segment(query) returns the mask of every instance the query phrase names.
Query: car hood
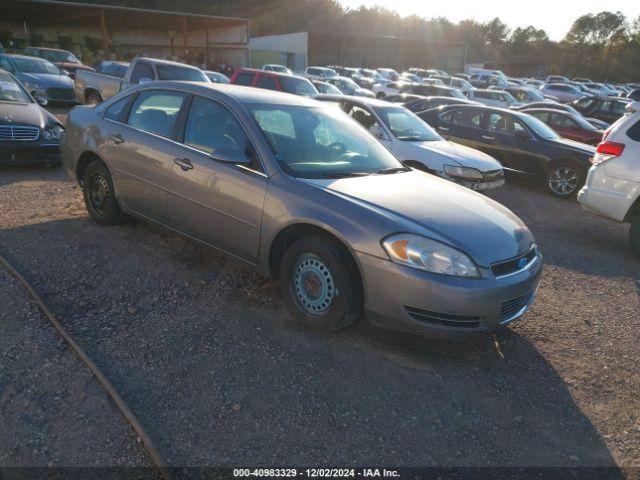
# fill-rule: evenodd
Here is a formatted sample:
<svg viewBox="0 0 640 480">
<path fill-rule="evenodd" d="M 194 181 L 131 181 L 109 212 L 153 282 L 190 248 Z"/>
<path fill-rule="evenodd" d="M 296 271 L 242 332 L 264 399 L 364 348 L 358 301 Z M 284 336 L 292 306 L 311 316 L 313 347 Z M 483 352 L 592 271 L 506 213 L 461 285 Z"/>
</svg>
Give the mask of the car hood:
<svg viewBox="0 0 640 480">
<path fill-rule="evenodd" d="M 69 77 L 65 75 L 51 74 L 27 73 L 18 73 L 16 76 L 21 82 L 28 81 L 49 87 L 60 88 L 74 88 L 74 81 Z"/>
<path fill-rule="evenodd" d="M 483 172 L 502 169 L 502 165 L 496 160 L 487 154 L 466 146 L 444 140 L 439 141 L 413 142 L 413 145 L 417 148 L 439 156 L 444 164 L 451 164 L 472 167 L 477 169 Z"/>
<path fill-rule="evenodd" d="M 0 125 L 5 125 L 9 124 L 33 126 L 42 128 L 46 125 L 59 124 L 61 123 L 51 114 L 35 103 L 22 103 L 0 102 Z"/>
<path fill-rule="evenodd" d="M 389 234 L 400 232 L 421 234 L 446 243 L 470 255 L 481 266 L 488 267 L 493 263 L 512 258 L 529 250 L 535 241 L 532 234 L 523 222 L 505 207 L 487 197 L 453 183 L 423 172 L 411 171 L 387 175 L 377 175 L 330 180 L 320 179 L 301 179 L 301 181 L 360 205 L 396 222 Z"/>
<path fill-rule="evenodd" d="M 579 142 L 571 140 L 564 138 L 558 138 L 560 139 L 547 140 L 557 145 L 560 145 L 564 147 L 567 147 L 574 151 L 585 155 L 592 156 L 596 153 L 595 147 Z"/>
</svg>

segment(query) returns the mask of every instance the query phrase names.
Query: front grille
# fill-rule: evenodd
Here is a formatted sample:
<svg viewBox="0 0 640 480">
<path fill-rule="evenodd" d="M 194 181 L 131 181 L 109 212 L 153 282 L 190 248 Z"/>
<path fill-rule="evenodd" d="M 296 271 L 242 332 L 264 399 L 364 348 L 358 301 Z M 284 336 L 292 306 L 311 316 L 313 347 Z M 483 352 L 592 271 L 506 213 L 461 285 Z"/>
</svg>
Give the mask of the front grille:
<svg viewBox="0 0 640 480">
<path fill-rule="evenodd" d="M 53 100 L 73 100 L 75 97 L 75 93 L 74 89 L 62 88 L 47 88 L 47 96 Z"/>
<path fill-rule="evenodd" d="M 503 302 L 501 308 L 500 322 L 503 322 L 508 320 L 525 307 L 528 303 L 531 297 L 530 291 L 529 293 Z"/>
<path fill-rule="evenodd" d="M 40 129 L 36 127 L 21 126 L 5 125 L 0 125 L 0 140 L 11 141 L 34 141 L 38 139 L 40 133 Z"/>
<path fill-rule="evenodd" d="M 534 245 L 527 253 L 512 259 L 493 264 L 491 267 L 492 271 L 496 277 L 502 277 L 523 270 L 529 266 L 537 256 L 537 250 Z"/>
<path fill-rule="evenodd" d="M 444 327 L 469 330 L 477 330 L 483 328 L 481 317 L 475 317 L 451 314 L 429 311 L 412 307 L 405 306 L 405 311 L 416 321 L 437 326 Z"/>
<path fill-rule="evenodd" d="M 500 170 L 495 170 L 484 172 L 484 179 L 487 181 L 501 180 L 504 176 L 504 173 L 502 169 L 498 169 Z"/>
</svg>

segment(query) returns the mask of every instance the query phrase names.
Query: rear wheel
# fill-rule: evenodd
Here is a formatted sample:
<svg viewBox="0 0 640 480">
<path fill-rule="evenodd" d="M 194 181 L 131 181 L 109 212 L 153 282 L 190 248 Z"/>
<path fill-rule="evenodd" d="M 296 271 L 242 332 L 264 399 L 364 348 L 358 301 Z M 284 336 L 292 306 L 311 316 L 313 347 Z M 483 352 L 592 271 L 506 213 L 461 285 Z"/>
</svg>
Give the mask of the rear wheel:
<svg viewBox="0 0 640 480">
<path fill-rule="evenodd" d="M 122 223 L 125 217 L 117 202 L 111 176 L 104 163 L 98 160 L 93 160 L 86 168 L 83 179 L 83 194 L 86 207 L 92 219 L 96 222 L 103 225 L 114 225 Z"/>
<path fill-rule="evenodd" d="M 289 309 L 299 323 L 308 328 L 324 331 L 333 331 L 346 327 L 355 321 L 362 314 L 362 288 L 360 278 L 354 261 L 344 247 L 331 240 L 317 237 L 307 237 L 293 243 L 285 253 L 280 269 L 280 289 Z"/>
<path fill-rule="evenodd" d="M 102 101 L 102 99 L 99 94 L 94 92 L 87 95 L 86 100 L 86 104 L 91 106 L 95 106 L 99 105 Z"/>
<path fill-rule="evenodd" d="M 640 212 L 632 219 L 631 227 L 630 228 L 629 235 L 631 246 L 633 252 L 636 256 L 640 257 Z"/>
<path fill-rule="evenodd" d="M 549 193 L 558 198 L 574 198 L 585 183 L 585 173 L 583 168 L 572 162 L 563 161 L 552 165 L 547 173 L 546 184 Z"/>
</svg>

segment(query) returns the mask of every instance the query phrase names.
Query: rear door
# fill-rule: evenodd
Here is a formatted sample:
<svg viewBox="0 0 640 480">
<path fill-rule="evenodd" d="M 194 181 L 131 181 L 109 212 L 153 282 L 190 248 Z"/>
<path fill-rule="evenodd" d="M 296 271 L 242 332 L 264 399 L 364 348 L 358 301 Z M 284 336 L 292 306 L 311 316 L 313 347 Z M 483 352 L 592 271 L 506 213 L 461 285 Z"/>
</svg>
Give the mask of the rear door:
<svg viewBox="0 0 640 480">
<path fill-rule="evenodd" d="M 143 90 L 134 97 L 129 97 L 132 101 L 131 107 L 120 117 L 109 118 L 110 108 L 105 113 L 104 146 L 101 152 L 110 168 L 117 188 L 119 199 L 125 207 L 143 216 L 164 223 L 167 219 L 167 202 L 166 185 L 168 172 L 177 153 L 177 144 L 171 140 L 179 113 L 187 96 L 182 92 L 161 89 Z M 110 107 L 117 107 L 121 100 Z"/>
<path fill-rule="evenodd" d="M 236 115 L 226 105 L 205 97 L 195 96 L 184 117 L 184 131 L 179 133 L 178 139 L 182 142 L 178 153 L 171 159 L 168 176 L 168 217 L 171 225 L 196 238 L 252 261 L 257 261 L 260 228 L 264 201 L 268 184 L 268 179 L 256 155 L 245 129 Z M 241 147 L 256 160 L 252 166 L 245 166 L 223 163 L 215 159 L 216 150 L 224 147 Z"/>
</svg>

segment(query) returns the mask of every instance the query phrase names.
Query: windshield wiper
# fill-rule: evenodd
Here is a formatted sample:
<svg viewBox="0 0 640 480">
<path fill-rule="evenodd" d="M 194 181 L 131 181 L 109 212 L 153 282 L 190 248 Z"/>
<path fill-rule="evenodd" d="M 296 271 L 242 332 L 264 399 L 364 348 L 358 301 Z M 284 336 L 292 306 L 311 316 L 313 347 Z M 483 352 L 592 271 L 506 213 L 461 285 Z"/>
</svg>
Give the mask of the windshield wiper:
<svg viewBox="0 0 640 480">
<path fill-rule="evenodd" d="M 400 172 L 406 172 L 412 170 L 408 167 L 391 167 L 393 168 L 388 168 L 379 170 L 375 173 L 378 174 L 392 174 Z"/>
<path fill-rule="evenodd" d="M 370 175 L 370 173 L 364 172 L 328 172 L 330 173 L 325 173 L 321 175 L 325 178 L 335 178 L 356 177 L 366 176 Z"/>
</svg>

